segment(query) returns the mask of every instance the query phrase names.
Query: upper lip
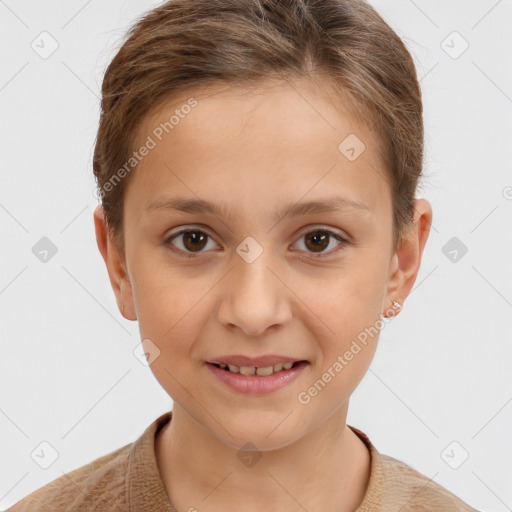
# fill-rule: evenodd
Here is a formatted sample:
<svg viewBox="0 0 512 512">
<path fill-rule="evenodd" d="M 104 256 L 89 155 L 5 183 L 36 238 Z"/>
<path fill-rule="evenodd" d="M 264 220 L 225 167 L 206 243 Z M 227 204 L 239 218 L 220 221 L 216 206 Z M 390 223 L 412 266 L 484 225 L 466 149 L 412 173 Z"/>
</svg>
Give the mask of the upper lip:
<svg viewBox="0 0 512 512">
<path fill-rule="evenodd" d="M 207 361 L 208 363 L 232 365 L 250 367 L 256 367 L 256 368 L 273 366 L 277 364 L 286 364 L 284 363 L 303 361 L 303 359 L 277 355 L 267 355 L 256 357 L 251 357 L 240 355 L 228 355 L 215 358 Z"/>
</svg>

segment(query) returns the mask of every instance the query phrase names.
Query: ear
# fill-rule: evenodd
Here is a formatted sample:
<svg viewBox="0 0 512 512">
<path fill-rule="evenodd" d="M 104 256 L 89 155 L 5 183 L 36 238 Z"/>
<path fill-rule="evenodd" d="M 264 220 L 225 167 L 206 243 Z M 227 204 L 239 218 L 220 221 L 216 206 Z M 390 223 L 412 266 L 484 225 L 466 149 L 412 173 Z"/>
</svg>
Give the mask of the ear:
<svg viewBox="0 0 512 512">
<path fill-rule="evenodd" d="M 117 303 L 123 317 L 129 320 L 137 320 L 135 311 L 132 288 L 129 276 L 126 270 L 126 266 L 124 257 L 119 251 L 112 239 L 105 220 L 104 211 L 101 205 L 94 210 L 94 220 L 97 245 L 106 265 L 111 285 L 115 294 Z"/>
<path fill-rule="evenodd" d="M 423 251 L 429 235 L 432 221 L 432 209 L 430 203 L 422 198 L 414 201 L 414 215 L 412 223 L 409 230 L 404 235 L 396 252 L 391 261 L 390 276 L 388 287 L 388 298 L 389 304 L 384 308 L 388 311 L 395 310 L 395 314 L 389 316 L 394 316 L 399 312 L 393 307 L 392 300 L 396 300 L 402 305 L 409 294 L 416 280 L 420 267 Z M 383 315 L 386 317 L 390 315 Z"/>
</svg>

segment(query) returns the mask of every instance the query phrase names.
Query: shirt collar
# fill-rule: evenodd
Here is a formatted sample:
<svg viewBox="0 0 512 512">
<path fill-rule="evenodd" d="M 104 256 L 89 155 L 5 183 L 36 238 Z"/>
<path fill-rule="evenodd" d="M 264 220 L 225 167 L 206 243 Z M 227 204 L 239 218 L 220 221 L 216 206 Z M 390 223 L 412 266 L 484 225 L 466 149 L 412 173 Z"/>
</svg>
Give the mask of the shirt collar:
<svg viewBox="0 0 512 512">
<path fill-rule="evenodd" d="M 172 411 L 168 411 L 160 416 L 146 428 L 143 434 L 134 442 L 130 454 L 127 471 L 128 485 L 127 492 L 131 512 L 175 512 L 171 505 L 157 465 L 155 449 L 155 440 L 159 430 L 171 420 Z"/>
<path fill-rule="evenodd" d="M 131 449 L 127 470 L 128 488 L 128 500 L 131 512 L 151 511 L 155 512 L 175 512 L 170 502 L 158 468 L 155 450 L 155 440 L 159 430 L 171 421 L 172 411 L 168 411 L 160 416 L 148 426 L 141 436 L 135 441 Z M 382 486 L 384 478 L 381 465 L 381 456 L 365 433 L 355 427 L 348 425 L 352 430 L 363 442 L 370 452 L 371 461 L 370 476 L 367 489 L 363 499 L 356 512 L 369 512 L 374 510 L 379 501 L 378 491 Z"/>
<path fill-rule="evenodd" d="M 365 433 L 355 427 L 348 425 L 351 430 L 359 437 L 369 450 L 371 462 L 370 471 L 370 475 L 366 491 L 362 501 L 355 512 L 371 512 L 376 510 L 380 510 L 379 506 L 381 502 L 381 491 L 384 487 L 384 477 L 382 463 L 382 457 Z"/>
</svg>

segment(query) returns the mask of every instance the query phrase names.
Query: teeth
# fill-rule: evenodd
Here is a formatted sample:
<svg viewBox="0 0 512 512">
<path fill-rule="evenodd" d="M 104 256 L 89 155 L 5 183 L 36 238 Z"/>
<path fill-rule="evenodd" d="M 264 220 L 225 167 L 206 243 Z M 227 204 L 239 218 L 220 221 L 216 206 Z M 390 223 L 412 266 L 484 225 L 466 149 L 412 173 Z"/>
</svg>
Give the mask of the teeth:
<svg viewBox="0 0 512 512">
<path fill-rule="evenodd" d="M 256 369 L 256 374 L 262 376 L 267 376 L 271 375 L 274 371 L 274 368 L 271 366 L 267 367 L 259 368 Z"/>
<path fill-rule="evenodd" d="M 231 365 L 227 365 L 223 363 L 218 363 L 219 367 L 226 369 L 234 373 L 239 373 L 243 375 L 252 375 L 267 376 L 271 375 L 276 372 L 284 370 L 288 370 L 294 365 L 293 361 L 288 363 L 282 364 L 280 363 L 273 366 L 263 367 L 258 368 L 254 367 L 250 367 Z"/>
</svg>

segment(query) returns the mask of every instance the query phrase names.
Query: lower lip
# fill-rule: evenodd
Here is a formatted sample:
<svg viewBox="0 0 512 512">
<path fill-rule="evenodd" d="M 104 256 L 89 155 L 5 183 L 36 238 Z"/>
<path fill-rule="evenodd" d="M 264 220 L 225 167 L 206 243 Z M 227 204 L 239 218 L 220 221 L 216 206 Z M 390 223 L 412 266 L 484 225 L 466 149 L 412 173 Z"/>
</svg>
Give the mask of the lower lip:
<svg viewBox="0 0 512 512">
<path fill-rule="evenodd" d="M 274 392 L 284 387 L 294 381 L 304 370 L 310 363 L 302 361 L 288 370 L 283 370 L 268 376 L 248 375 L 244 375 L 225 370 L 210 363 L 205 364 L 216 377 L 230 388 L 238 392 L 250 395 L 262 395 Z"/>
</svg>

